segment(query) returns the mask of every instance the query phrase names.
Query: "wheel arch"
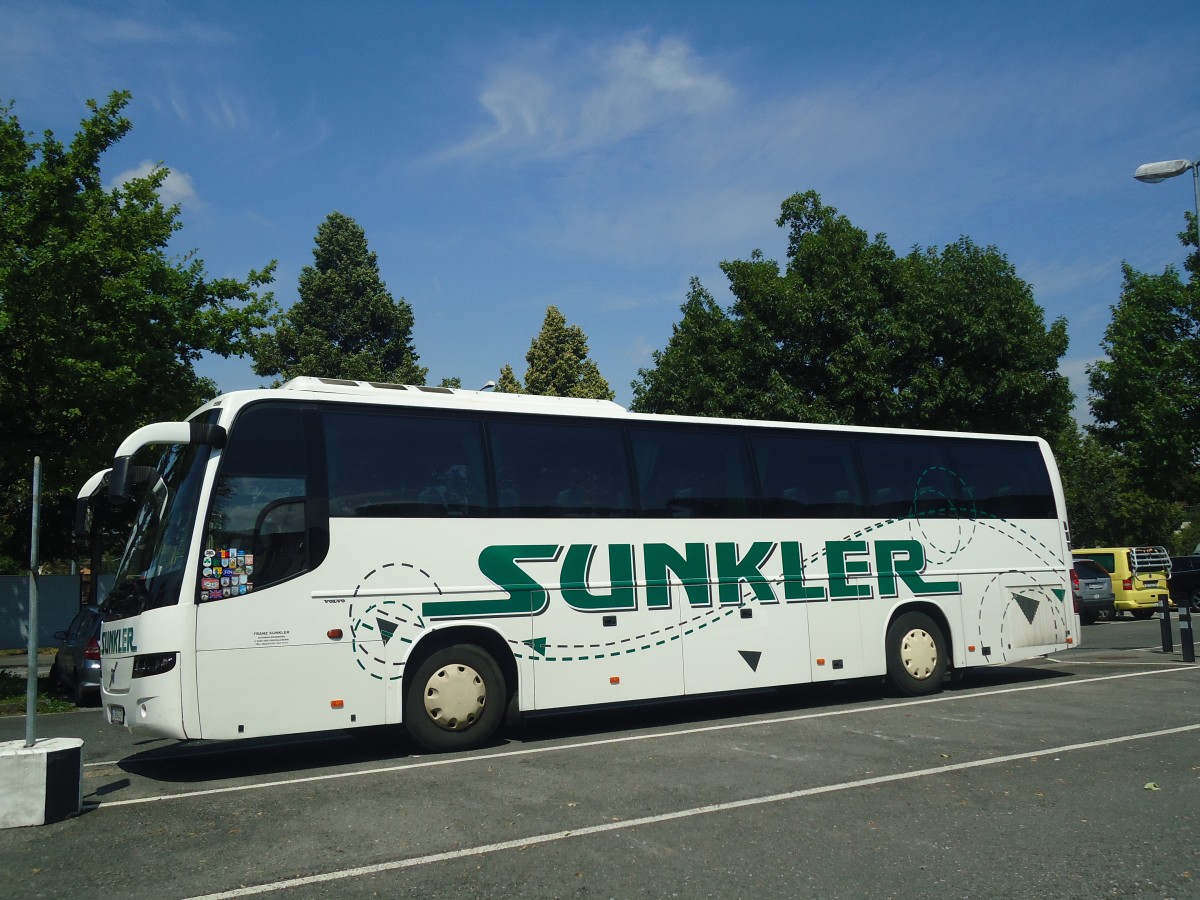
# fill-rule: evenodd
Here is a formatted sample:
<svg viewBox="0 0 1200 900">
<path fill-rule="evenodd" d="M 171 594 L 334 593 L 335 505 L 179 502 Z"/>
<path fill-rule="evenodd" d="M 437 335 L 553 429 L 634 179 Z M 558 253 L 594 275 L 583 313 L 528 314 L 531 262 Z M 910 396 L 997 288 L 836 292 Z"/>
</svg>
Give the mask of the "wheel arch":
<svg viewBox="0 0 1200 900">
<path fill-rule="evenodd" d="M 517 694 L 519 673 L 514 654 L 508 643 L 498 632 L 486 627 L 475 625 L 453 625 L 436 629 L 416 643 L 405 662 L 402 684 L 403 696 L 407 696 L 410 687 L 412 675 L 426 659 L 441 649 L 457 644 L 472 644 L 488 652 L 500 668 L 505 681 L 506 703 Z"/>
<path fill-rule="evenodd" d="M 919 612 L 928 616 L 942 631 L 942 635 L 946 643 L 948 668 L 955 669 L 955 660 L 957 656 L 955 632 L 945 611 L 942 607 L 935 603 L 923 600 L 913 600 L 899 605 L 893 609 L 885 624 L 883 636 L 880 640 L 886 641 L 886 636 L 892 625 L 899 617 L 911 612 Z"/>
</svg>

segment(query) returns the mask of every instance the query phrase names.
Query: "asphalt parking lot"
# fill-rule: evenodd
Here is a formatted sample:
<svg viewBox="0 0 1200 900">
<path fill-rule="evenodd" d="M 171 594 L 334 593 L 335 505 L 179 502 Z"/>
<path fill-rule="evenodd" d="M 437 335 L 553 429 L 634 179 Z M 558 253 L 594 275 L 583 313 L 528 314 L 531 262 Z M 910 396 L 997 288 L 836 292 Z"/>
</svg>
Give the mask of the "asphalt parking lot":
<svg viewBox="0 0 1200 900">
<path fill-rule="evenodd" d="M 537 720 L 482 751 L 448 756 L 414 756 L 398 733 L 371 731 L 263 741 L 192 743 L 139 739 L 102 723 L 98 709 L 38 718 L 38 735 L 84 737 L 84 815 L 49 826 L 0 831 L 0 897 L 138 898 L 272 895 L 284 897 L 1200 897 L 1200 668 L 1182 663 L 1177 631 L 1173 655 L 1160 652 L 1158 622 L 1123 619 L 1084 628 L 1084 647 L 1031 663 L 976 672 L 932 698 L 909 700 L 889 696 L 873 683 L 773 692 Z M 24 738 L 23 718 L 0 719 L 0 741 Z"/>
</svg>

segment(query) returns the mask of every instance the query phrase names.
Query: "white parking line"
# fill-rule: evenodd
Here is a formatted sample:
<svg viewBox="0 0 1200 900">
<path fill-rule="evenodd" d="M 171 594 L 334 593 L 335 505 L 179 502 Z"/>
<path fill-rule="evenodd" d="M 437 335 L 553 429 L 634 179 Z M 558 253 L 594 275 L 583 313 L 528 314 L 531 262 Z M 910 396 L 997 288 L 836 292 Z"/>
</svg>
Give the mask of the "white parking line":
<svg viewBox="0 0 1200 900">
<path fill-rule="evenodd" d="M 507 841 L 297 878 L 205 895 L 191 900 L 224 900 L 400 870 L 446 861 L 557 842 L 563 840 L 741 809 L 761 806 L 819 795 L 996 765 L 1190 732 L 1200 730 L 1200 722 L 1185 726 L 1031 751 L 907 772 L 803 789 L 760 797 L 707 805 L 661 814 L 530 836 Z"/>
<path fill-rule="evenodd" d="M 154 796 L 99 802 L 85 802 L 84 809 L 91 810 L 177 800 L 339 779 L 373 776 L 401 771 L 567 751 L 600 746 L 766 726 L 849 715 L 859 715 L 925 704 L 955 702 L 1054 688 L 1063 688 L 1121 679 L 1200 670 L 1193 668 L 1169 668 L 1044 683 L 968 693 L 949 693 L 880 705 L 856 706 L 841 709 L 651 733 L 537 747 L 521 747 L 492 753 L 424 759 L 389 766 L 249 784 L 236 785 Z"/>
</svg>

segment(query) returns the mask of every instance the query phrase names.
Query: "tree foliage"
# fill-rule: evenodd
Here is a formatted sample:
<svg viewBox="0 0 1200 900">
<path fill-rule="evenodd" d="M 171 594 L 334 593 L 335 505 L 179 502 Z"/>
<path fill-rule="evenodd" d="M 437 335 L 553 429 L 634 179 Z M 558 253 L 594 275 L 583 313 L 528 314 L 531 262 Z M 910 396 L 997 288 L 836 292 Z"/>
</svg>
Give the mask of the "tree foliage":
<svg viewBox="0 0 1200 900">
<path fill-rule="evenodd" d="M 1158 275 L 1143 274 L 1125 264 L 1122 291 L 1102 343 L 1105 357 L 1089 367 L 1091 409 L 1097 422 L 1095 433 L 1104 444 L 1118 451 L 1151 497 L 1193 503 L 1200 499 L 1200 485 L 1195 472 L 1200 459 L 1200 277 L 1197 273 L 1200 254 L 1193 252 L 1187 264 L 1192 276 L 1185 283 L 1173 267 Z M 1191 227 L 1180 236 L 1185 245 L 1195 245 Z"/>
<path fill-rule="evenodd" d="M 653 353 L 654 367 L 640 370 L 641 381 L 633 384 L 635 409 L 678 415 L 690 414 L 716 417 L 733 415 L 736 410 L 750 408 L 754 401 L 749 392 L 743 390 L 742 374 L 745 362 L 742 348 L 738 346 L 737 326 L 696 278 L 692 278 L 680 321 L 672 327 L 672 335 L 665 349 Z"/>
<path fill-rule="evenodd" d="M 24 132 L 11 106 L 0 107 L 0 422 L 0 553 L 10 569 L 28 559 L 30 477 L 35 453 L 43 459 L 43 555 L 50 558 L 69 554 L 69 518 L 64 510 L 87 475 L 109 464 L 120 438 L 147 421 L 179 418 L 216 392 L 214 384 L 195 375 L 194 364 L 206 351 L 224 356 L 244 354 L 273 307 L 272 297 L 256 290 L 272 282 L 273 263 L 240 279 L 208 279 L 202 261 L 191 254 L 183 260 L 168 255 L 168 243 L 181 226 L 178 206 L 164 206 L 158 194 L 169 171 L 162 167 L 107 190 L 102 186 L 101 157 L 133 128 L 122 113 L 131 96 L 117 91 L 102 105 L 88 101 L 89 114 L 67 146 L 47 130 L 38 142 Z"/>
<path fill-rule="evenodd" d="M 612 400 L 615 396 L 593 360 L 589 358 L 588 340 L 579 325 L 567 325 L 565 316 L 552 304 L 547 309 L 541 331 L 532 341 L 526 356 L 527 366 L 523 388 L 508 364 L 501 371 L 497 389 L 502 392 L 523 393 L 553 396 Z"/>
<path fill-rule="evenodd" d="M 1075 440 L 1061 442 L 1056 456 L 1065 492 L 1073 544 L 1078 547 L 1156 545 L 1172 545 L 1174 531 L 1182 513 L 1178 504 L 1149 495 L 1121 453 L 1091 433 L 1076 433 Z"/>
<path fill-rule="evenodd" d="M 425 384 L 427 369 L 419 366 L 412 339 L 414 316 L 410 305 L 402 298 L 394 300 L 380 276 L 376 253 L 369 250 L 364 230 L 350 217 L 333 211 L 318 228 L 314 250 L 314 264 L 301 269 L 297 302 L 275 318 L 275 332 L 262 336 L 255 351 L 254 371 L 262 376 L 279 375 L 283 381 L 299 375 L 421 385 Z"/>
<path fill-rule="evenodd" d="M 979 248 L 965 237 L 941 250 L 916 248 L 906 257 L 897 257 L 881 234 L 872 239 L 811 191 L 784 200 L 777 224 L 789 231 L 786 269 L 755 251 L 750 258 L 721 264 L 736 302 L 724 312 L 695 280 L 670 341 L 633 385 L 635 410 L 866 425 L 1031 433 L 1057 437 L 1069 430 L 1072 394 L 1056 371 L 1067 346 L 1066 322 L 1060 318 L 1048 327 L 1030 289 L 996 248 Z"/>
<path fill-rule="evenodd" d="M 522 393 L 523 389 L 519 379 L 516 376 L 510 364 L 505 364 L 502 368 L 497 381 L 495 390 L 499 393 L 512 393 L 517 394 Z"/>
</svg>

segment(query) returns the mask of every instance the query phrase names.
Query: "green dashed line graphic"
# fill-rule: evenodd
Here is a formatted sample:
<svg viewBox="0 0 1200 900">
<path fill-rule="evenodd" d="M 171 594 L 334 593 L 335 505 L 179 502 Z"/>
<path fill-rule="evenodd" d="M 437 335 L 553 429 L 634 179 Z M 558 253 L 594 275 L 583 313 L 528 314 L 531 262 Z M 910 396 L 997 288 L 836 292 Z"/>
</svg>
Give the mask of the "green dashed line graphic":
<svg viewBox="0 0 1200 900">
<path fill-rule="evenodd" d="M 586 649 L 601 651 L 588 655 L 565 655 L 563 651 L 582 649 L 579 644 L 554 644 L 546 636 L 523 641 L 510 640 L 516 657 L 541 663 L 593 661 L 657 649 L 706 628 L 724 621 L 741 607 L 731 606 L 702 614 L 678 626 L 672 625 L 643 634 L 603 644 L 589 645 Z M 927 511 L 924 515 L 886 519 L 863 527 L 845 536 L 842 540 L 858 539 L 887 527 L 906 523 L 929 541 L 921 520 L 928 518 L 943 519 L 956 518 L 959 522 L 956 545 L 946 558 L 953 558 L 973 542 L 977 528 L 984 527 L 1017 544 L 1032 555 L 1039 564 L 1049 566 L 1054 565 L 1055 555 L 1041 540 L 1005 519 L 980 513 L 972 502 L 962 507 L 951 504 L 940 509 Z M 805 566 L 817 563 L 828 555 L 827 545 L 807 556 Z M 743 602 L 754 602 L 753 591 L 746 591 L 742 597 Z M 772 585 L 782 585 L 785 579 L 780 575 L 768 580 Z M 1065 594 L 1063 589 L 1051 589 L 1061 603 Z M 677 629 L 674 633 L 660 640 L 654 640 L 659 635 Z M 997 575 L 983 592 L 982 597 L 1001 576 Z M 1054 614 L 1056 631 L 1061 619 L 1056 610 Z M 637 646 L 620 649 L 627 642 Z M 969 513 L 972 517 L 964 518 L 959 513 Z M 957 478 L 955 473 L 943 470 Z M 983 611 L 981 599 L 980 618 Z"/>
<path fill-rule="evenodd" d="M 376 576 L 391 576 L 390 581 L 415 581 L 420 584 L 430 586 L 440 595 L 441 588 L 428 572 L 409 563 L 388 563 L 368 572 L 354 589 L 348 611 L 351 624 L 351 649 L 358 667 L 377 680 L 397 681 L 402 677 L 402 667 L 407 654 L 391 660 L 376 654 L 367 642 L 381 641 L 385 649 L 393 639 L 409 646 L 413 644 L 427 627 L 420 613 L 412 606 L 400 600 L 384 598 L 377 601 L 370 601 L 359 596 L 360 592 L 379 583 L 369 581 Z M 359 601 L 367 603 L 360 613 L 355 612 Z"/>
</svg>

